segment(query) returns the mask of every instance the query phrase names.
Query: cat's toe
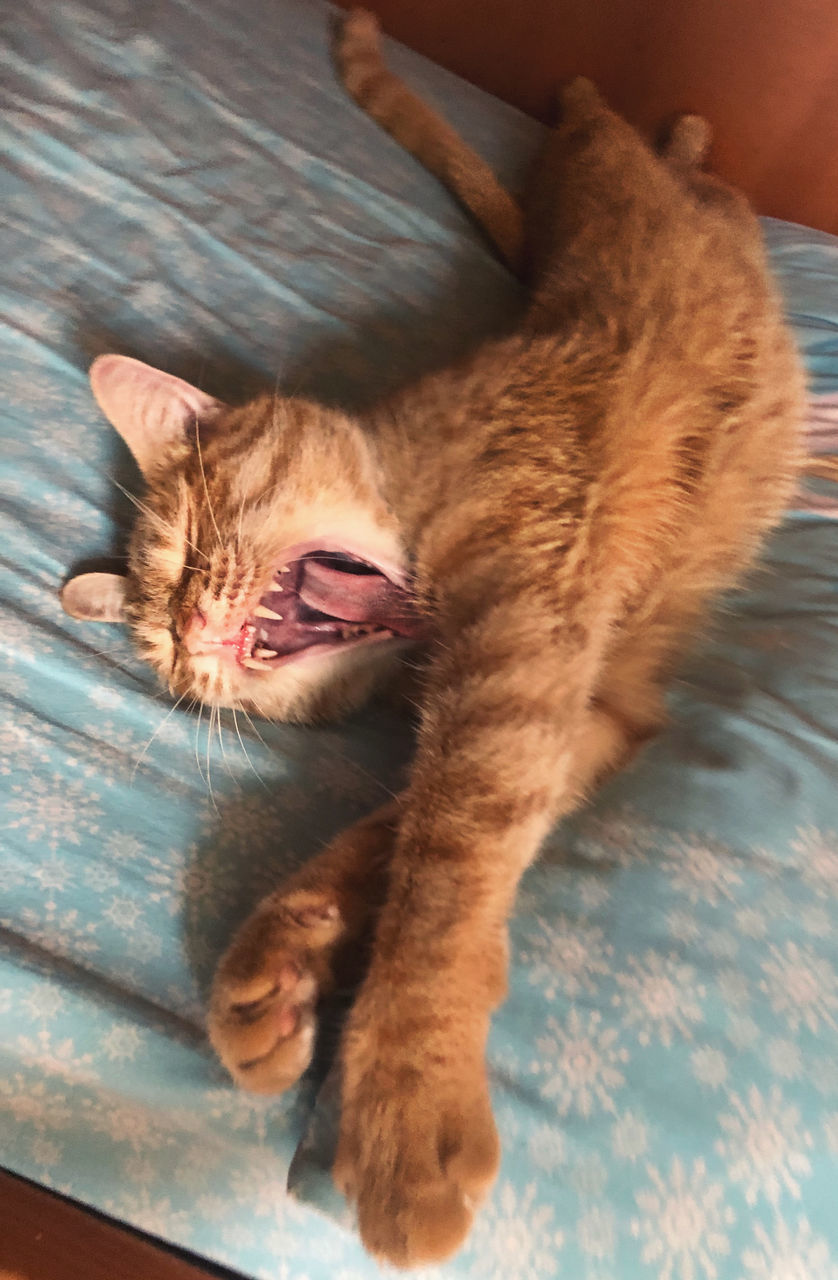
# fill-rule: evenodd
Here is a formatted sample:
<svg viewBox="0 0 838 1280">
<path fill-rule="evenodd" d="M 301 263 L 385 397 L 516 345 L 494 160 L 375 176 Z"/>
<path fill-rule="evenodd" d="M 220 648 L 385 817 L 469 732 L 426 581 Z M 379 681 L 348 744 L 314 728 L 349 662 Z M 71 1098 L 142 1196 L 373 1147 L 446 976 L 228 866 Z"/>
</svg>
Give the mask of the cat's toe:
<svg viewBox="0 0 838 1280">
<path fill-rule="evenodd" d="M 431 1099 L 413 1118 L 417 1125 L 425 1122 L 422 1138 L 418 1127 L 411 1133 L 402 1116 L 397 1117 L 391 1132 L 377 1134 L 377 1148 L 351 1154 L 352 1137 L 344 1130 L 333 1173 L 338 1187 L 356 1202 L 360 1235 L 366 1249 L 383 1263 L 410 1268 L 443 1262 L 461 1247 L 470 1230 L 476 1210 L 484 1200 L 496 1176 L 500 1158 L 497 1134 L 488 1106 L 470 1108 L 468 1113 L 435 1114 Z M 374 1130 L 374 1118 L 367 1116 Z"/>
<path fill-rule="evenodd" d="M 357 1206 L 359 1233 L 368 1252 L 387 1264 L 408 1268 L 440 1263 L 459 1250 L 469 1232 L 475 1212 L 485 1198 L 498 1172 L 499 1145 L 483 1073 L 478 1070 L 455 1078 L 414 1081 L 411 1089 L 387 1089 L 385 1079 L 364 1081 L 357 1093 L 344 1091 L 340 1139 L 332 1173 L 338 1187 Z"/>
<path fill-rule="evenodd" d="M 220 1059 L 237 1083 L 248 1090 L 263 1093 L 279 1093 L 294 1085 L 309 1065 L 313 1055 L 316 1032 L 316 1002 L 319 988 L 313 973 L 293 958 L 280 961 L 273 970 L 239 984 L 224 981 L 213 995 L 208 1024 L 210 1039 Z"/>
<path fill-rule="evenodd" d="M 267 900 L 245 925 L 220 964 L 213 987 L 208 1020 L 209 1039 L 222 1062 L 237 1083 L 250 1091 L 278 1094 L 293 1085 L 309 1066 L 314 1052 L 317 1024 L 316 1003 L 333 985 L 332 952 L 342 934 L 343 923 L 336 905 L 323 895 L 307 891 L 296 891 Z"/>
</svg>

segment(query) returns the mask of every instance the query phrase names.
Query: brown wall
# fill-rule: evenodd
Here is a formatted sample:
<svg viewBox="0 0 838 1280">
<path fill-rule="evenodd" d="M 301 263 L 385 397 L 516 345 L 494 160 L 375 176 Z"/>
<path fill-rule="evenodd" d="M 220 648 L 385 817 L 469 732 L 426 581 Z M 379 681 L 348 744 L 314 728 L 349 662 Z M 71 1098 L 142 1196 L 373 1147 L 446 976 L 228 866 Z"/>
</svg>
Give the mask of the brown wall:
<svg viewBox="0 0 838 1280">
<path fill-rule="evenodd" d="M 468 79 L 542 119 L 549 118 L 552 87 L 565 76 L 584 72 L 596 81 L 612 105 L 637 124 L 652 129 L 667 113 L 687 109 L 705 114 L 715 126 L 712 168 L 746 190 L 760 211 L 838 233 L 838 0 L 363 0 L 381 18 L 385 31 Z"/>
</svg>

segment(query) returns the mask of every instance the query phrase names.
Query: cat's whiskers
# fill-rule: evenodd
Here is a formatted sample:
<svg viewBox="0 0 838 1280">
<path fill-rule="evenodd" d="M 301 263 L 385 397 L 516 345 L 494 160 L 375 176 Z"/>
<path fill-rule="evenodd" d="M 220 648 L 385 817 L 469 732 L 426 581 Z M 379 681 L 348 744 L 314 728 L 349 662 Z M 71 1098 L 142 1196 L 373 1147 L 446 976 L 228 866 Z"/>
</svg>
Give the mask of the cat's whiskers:
<svg viewBox="0 0 838 1280">
<path fill-rule="evenodd" d="M 266 749 L 270 749 L 259 731 L 252 718 L 249 714 L 243 704 L 240 708 L 245 716 L 251 728 Z M 263 711 L 251 696 L 251 699 L 260 715 L 265 719 L 269 719 L 265 712 Z"/>
<path fill-rule="evenodd" d="M 242 495 L 237 525 L 237 534 L 236 543 L 237 553 L 241 551 L 242 528 L 243 512 L 246 499 L 246 493 Z"/>
<path fill-rule="evenodd" d="M 204 775 L 199 756 L 199 738 L 204 706 L 205 704 L 198 698 L 198 717 L 196 725 L 195 744 L 195 751 L 196 763 L 200 777 L 206 787 L 207 781 Z"/>
<path fill-rule="evenodd" d="M 270 721 L 270 718 L 258 702 L 253 694 L 249 692 L 248 699 L 253 705 L 260 716 L 264 719 Z M 252 719 L 248 714 L 242 703 L 241 708 L 255 732 L 258 732 Z"/>
<path fill-rule="evenodd" d="M 218 813 L 218 807 L 212 785 L 211 774 L 211 748 L 215 714 L 217 710 L 215 704 L 209 703 L 210 711 L 209 724 L 207 733 L 206 750 L 207 782 L 211 801 L 214 809 Z"/>
<path fill-rule="evenodd" d="M 152 744 L 154 740 L 177 710 L 180 705 L 186 696 L 186 690 L 175 703 L 161 721 L 143 748 L 135 763 L 134 767 L 132 771 L 131 780 L 132 786 L 137 770 Z"/>
<path fill-rule="evenodd" d="M 279 388 L 281 372 L 278 368 L 276 376 L 273 395 L 272 414 L 272 426 L 275 434 L 277 427 L 277 416 L 279 397 Z"/>
<path fill-rule="evenodd" d="M 195 432 L 196 448 L 208 509 L 217 538 L 219 549 L 223 548 L 223 542 L 213 509 L 209 493 L 200 441 L 200 431 L 198 418 L 196 415 L 195 422 Z"/>
<path fill-rule="evenodd" d="M 398 799 L 398 793 L 395 792 L 373 773 L 362 765 L 356 760 L 352 758 L 351 763 L 359 772 L 372 781 L 394 800 Z"/>
<path fill-rule="evenodd" d="M 152 510 L 118 481 L 112 477 L 108 477 L 111 481 L 120 491 L 134 506 L 167 531 L 173 533 L 178 533 L 175 525 Z"/>
<path fill-rule="evenodd" d="M 234 704 L 231 708 L 235 728 L 241 748 L 249 766 L 254 775 L 263 787 L 267 790 L 267 785 L 255 768 L 247 751 L 238 725 L 237 714 L 237 709 Z M 245 710 L 240 707 L 239 709 Z"/>
<path fill-rule="evenodd" d="M 224 764 L 228 774 L 232 778 L 234 775 L 231 769 L 223 741 L 222 726 L 222 711 L 221 707 L 216 707 L 216 727 Z"/>
<path fill-rule="evenodd" d="M 210 556 L 206 553 L 184 533 L 183 536 L 184 544 L 200 556 L 210 563 Z M 187 503 L 187 511 L 188 527 L 192 527 L 193 521 L 192 514 Z"/>
<path fill-rule="evenodd" d="M 204 557 L 209 564 L 210 556 L 203 552 L 199 547 L 188 539 L 185 538 L 184 541 L 188 547 L 199 555 Z M 197 571 L 206 572 L 206 567 L 203 569 Z"/>
<path fill-rule="evenodd" d="M 130 641 L 126 639 L 125 643 L 126 647 L 124 650 L 120 644 L 111 648 L 97 649 L 88 649 L 89 653 L 97 657 L 105 657 L 112 658 L 117 656 L 128 657 L 133 656 L 130 646 Z"/>
<path fill-rule="evenodd" d="M 166 531 L 177 536 L 179 532 L 174 523 L 167 521 L 157 513 L 153 511 L 111 475 L 110 480 L 136 508 Z M 184 537 L 184 543 L 197 554 L 209 561 L 210 557 L 189 539 Z"/>
</svg>

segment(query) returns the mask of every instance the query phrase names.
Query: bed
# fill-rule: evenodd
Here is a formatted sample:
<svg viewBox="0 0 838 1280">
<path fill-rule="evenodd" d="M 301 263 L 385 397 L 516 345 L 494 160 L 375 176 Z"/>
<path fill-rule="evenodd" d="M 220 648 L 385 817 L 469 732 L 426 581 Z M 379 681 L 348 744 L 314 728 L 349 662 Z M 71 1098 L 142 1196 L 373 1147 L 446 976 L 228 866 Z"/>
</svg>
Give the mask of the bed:
<svg viewBox="0 0 838 1280">
<path fill-rule="evenodd" d="M 397 711 L 381 706 L 338 727 L 310 729 L 223 721 L 221 733 L 166 702 L 123 631 L 70 621 L 57 594 L 69 571 L 111 565 L 122 551 L 139 479 L 126 451 L 95 410 L 85 370 L 100 351 L 125 351 L 229 397 L 274 384 L 351 406 L 381 394 L 501 328 L 519 301 L 517 287 L 446 193 L 346 99 L 330 67 L 331 10 L 303 0 L 181 0 L 146 8 L 115 0 L 29 1 L 6 27 L 4 255 L 0 276 L 2 375 L 0 1006 L 0 1165 L 178 1247 L 265 1280 L 359 1280 L 377 1275 L 327 1174 L 335 1129 L 334 1085 L 324 1062 L 293 1094 L 270 1100 L 236 1092 L 208 1051 L 202 1027 L 208 979 L 230 932 L 278 877 L 397 786 L 410 755 L 410 735 Z M 726 602 L 713 633 L 679 675 L 672 728 L 580 815 L 557 830 L 523 883 L 512 923 L 512 994 L 495 1021 L 490 1044 L 492 1090 L 505 1153 L 499 1181 L 462 1255 L 427 1275 L 485 1280 L 778 1280 L 838 1277 L 838 797 L 838 596 L 834 486 L 819 482 L 802 493 L 745 592 Z M 766 219 L 765 240 L 809 369 L 818 447 L 834 447 L 838 384 L 838 239 Z M 516 187 L 541 134 L 535 122 L 394 44 L 390 60 Z"/>
</svg>

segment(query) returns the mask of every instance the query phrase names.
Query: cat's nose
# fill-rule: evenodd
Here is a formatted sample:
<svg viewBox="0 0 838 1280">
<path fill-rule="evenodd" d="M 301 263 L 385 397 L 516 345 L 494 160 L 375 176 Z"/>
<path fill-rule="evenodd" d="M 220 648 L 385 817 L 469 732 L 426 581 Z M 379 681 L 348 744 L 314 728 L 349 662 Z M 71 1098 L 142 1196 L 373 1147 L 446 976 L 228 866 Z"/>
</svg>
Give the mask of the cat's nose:
<svg viewBox="0 0 838 1280">
<path fill-rule="evenodd" d="M 182 642 L 187 651 L 191 654 L 199 653 L 206 648 L 208 638 L 206 634 L 207 618 L 199 609 L 194 609 L 182 632 Z"/>
<path fill-rule="evenodd" d="M 181 638 L 183 646 L 190 655 L 213 654 L 218 657 L 226 650 L 231 653 L 241 644 L 246 627 L 246 618 L 233 613 L 225 606 L 215 607 L 211 605 L 204 611 L 196 607 L 192 612 L 183 630 Z"/>
</svg>

